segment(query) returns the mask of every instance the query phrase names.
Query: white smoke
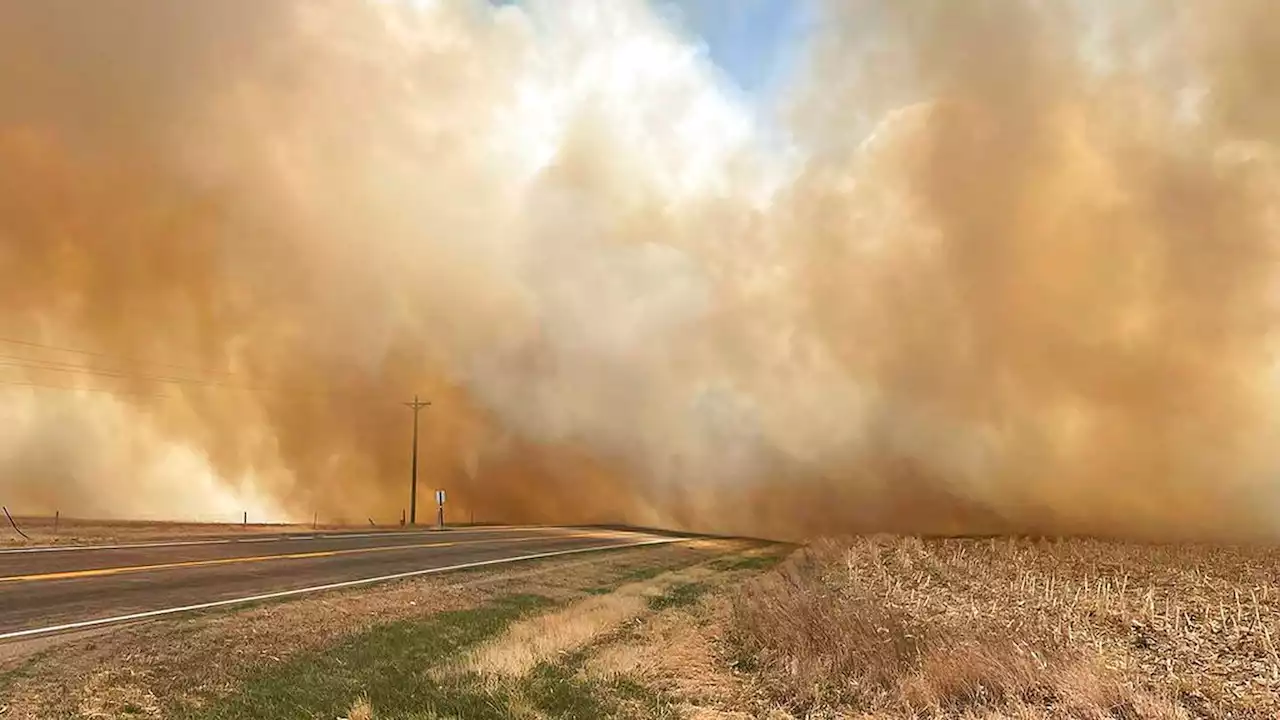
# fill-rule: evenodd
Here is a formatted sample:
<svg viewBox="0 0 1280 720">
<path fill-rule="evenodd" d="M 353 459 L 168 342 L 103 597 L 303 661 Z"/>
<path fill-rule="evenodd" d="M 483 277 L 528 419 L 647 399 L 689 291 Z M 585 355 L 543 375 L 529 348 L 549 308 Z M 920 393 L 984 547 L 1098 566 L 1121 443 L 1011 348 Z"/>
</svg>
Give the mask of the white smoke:
<svg viewBox="0 0 1280 720">
<path fill-rule="evenodd" d="M 66 447 L 60 423 L 37 423 L 7 446 L 57 448 L 44 465 L 25 458 L 9 487 L 45 487 L 54 473 L 79 489 L 94 475 L 152 499 L 134 507 L 189 512 L 188 498 L 223 493 L 199 478 L 219 477 L 235 496 L 241 477 L 288 513 L 401 508 L 408 417 L 397 404 L 420 391 L 437 401 L 426 417 L 427 476 L 462 484 L 459 501 L 497 500 L 513 519 L 587 519 L 615 512 L 666 523 L 785 534 L 885 526 L 976 527 L 970 523 L 1133 532 L 1275 526 L 1254 512 L 1276 498 L 1266 448 L 1276 423 L 1265 392 L 1276 212 L 1274 148 L 1280 129 L 1264 124 L 1267 46 L 1252 35 L 1271 11 L 1248 0 L 1196 8 L 1216 21 L 1199 24 L 1153 0 L 1137 10 L 1011 0 L 968 6 L 925 0 L 831 3 L 803 75 L 778 109 L 752 102 L 730 87 L 695 39 L 644 0 L 539 0 L 498 8 L 480 0 L 225 3 L 185 16 L 161 0 L 104 0 L 90 8 L 65 0 L 19 0 L 1 11 L 0 86 L 0 198 L 0 259 L 33 280 L 0 291 L 14 330 L 115 355 L 218 368 L 247 384 L 291 388 L 279 393 L 176 391 L 156 402 L 82 404 L 86 448 Z M 14 389 L 14 408 L 36 418 L 47 396 Z M 119 435 L 138 449 L 123 455 L 102 451 Z M 1172 59 L 1179 38 L 1201 54 Z M 1227 161 L 1224 149 L 1244 147 L 1247 160 Z"/>
</svg>

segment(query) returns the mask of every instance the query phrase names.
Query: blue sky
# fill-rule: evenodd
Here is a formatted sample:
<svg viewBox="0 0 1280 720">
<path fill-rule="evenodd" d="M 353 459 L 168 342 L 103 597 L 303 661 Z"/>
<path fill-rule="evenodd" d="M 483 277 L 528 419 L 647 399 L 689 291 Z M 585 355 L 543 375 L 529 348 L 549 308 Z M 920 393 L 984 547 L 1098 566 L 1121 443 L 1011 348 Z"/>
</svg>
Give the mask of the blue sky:
<svg viewBox="0 0 1280 720">
<path fill-rule="evenodd" d="M 653 0 L 659 9 L 674 9 L 682 19 L 687 32 L 700 38 L 706 45 L 711 58 L 743 90 L 753 94 L 766 94 L 783 82 L 802 45 L 806 26 L 811 19 L 812 0 Z"/>
<path fill-rule="evenodd" d="M 661 15 L 677 18 L 685 33 L 704 42 L 711 58 L 741 90 L 756 96 L 768 95 L 786 80 L 787 73 L 802 47 L 806 26 L 811 20 L 815 0 L 648 0 Z M 497 5 L 519 4 L 520 0 L 489 0 Z"/>
</svg>

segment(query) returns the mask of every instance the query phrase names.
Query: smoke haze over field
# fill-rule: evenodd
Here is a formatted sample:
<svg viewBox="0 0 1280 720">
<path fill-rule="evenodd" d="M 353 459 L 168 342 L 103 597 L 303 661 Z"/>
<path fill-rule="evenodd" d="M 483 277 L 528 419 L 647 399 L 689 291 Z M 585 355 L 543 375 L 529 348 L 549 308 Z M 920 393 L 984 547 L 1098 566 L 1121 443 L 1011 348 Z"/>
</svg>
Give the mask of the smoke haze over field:
<svg viewBox="0 0 1280 720">
<path fill-rule="evenodd" d="M 1280 377 L 1273 358 L 1280 220 L 1280 6 L 1269 0 L 984 0 L 853 0 L 826 4 L 781 106 L 762 108 L 728 86 L 685 31 L 641 0 L 539 0 L 499 8 L 479 0 L 216 0 L 18 0 L 0 5 L 0 501 L 24 511 L 227 520 L 247 506 L 255 517 L 397 518 L 406 501 L 410 413 L 401 403 L 423 393 L 422 488 L 449 487 L 452 513 L 513 521 L 625 521 L 787 537 L 860 530 L 1042 530 L 1148 535 L 1275 534 L 1280 496 Z"/>
</svg>

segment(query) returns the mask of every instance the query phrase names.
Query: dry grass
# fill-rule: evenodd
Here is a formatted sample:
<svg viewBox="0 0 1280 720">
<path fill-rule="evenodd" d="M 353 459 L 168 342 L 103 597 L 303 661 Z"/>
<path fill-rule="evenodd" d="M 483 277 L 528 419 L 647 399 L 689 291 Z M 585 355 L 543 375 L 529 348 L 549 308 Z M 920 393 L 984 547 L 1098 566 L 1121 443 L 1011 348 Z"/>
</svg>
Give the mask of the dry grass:
<svg viewBox="0 0 1280 720">
<path fill-rule="evenodd" d="M 864 713 L 872 716 L 1074 718 L 1275 718 L 1280 711 L 1280 667 L 1273 640 L 1280 636 L 1280 601 L 1272 582 L 1280 554 L 1269 549 L 1124 545 L 1093 541 L 967 540 L 925 541 L 917 539 L 872 538 L 821 542 L 799 552 L 776 570 L 749 583 L 734 603 L 732 630 L 741 665 L 759 670 L 763 699 L 799 714 Z"/>
<path fill-rule="evenodd" d="M 311 525 L 218 523 L 200 523 L 90 520 L 62 518 L 56 522 L 52 517 L 16 517 L 15 521 L 28 538 L 23 538 L 14 531 L 7 520 L 0 514 L 0 547 L 18 547 L 34 545 L 68 545 L 143 542 L 194 538 L 312 531 Z M 319 530 L 334 530 L 351 529 L 342 526 L 320 526 Z"/>
<path fill-rule="evenodd" d="M 721 578 L 712 594 L 699 605 L 674 611 L 661 612 L 635 627 L 633 632 L 601 647 L 585 664 L 584 671 L 588 676 L 606 681 L 629 679 L 660 691 L 679 701 L 683 713 L 690 717 L 752 717 L 743 713 L 746 693 L 739 676 L 731 672 L 719 651 L 716 639 L 722 634 L 730 605 L 726 597 L 741 578 Z"/>
<path fill-rule="evenodd" d="M 756 717 L 738 710 L 744 703 L 741 685 L 722 660 L 715 637 L 729 613 L 726 598 L 747 577 L 760 572 L 779 556 L 779 546 L 739 546 L 734 553 L 659 575 L 633 574 L 630 581 L 545 614 L 518 621 L 451 667 L 440 668 L 437 677 L 468 677 L 478 680 L 490 696 L 501 699 L 503 717 L 549 718 L 696 718 L 734 720 Z"/>
<path fill-rule="evenodd" d="M 127 705 L 134 716 L 154 716 L 177 692 L 197 701 L 231 691 L 237 665 L 264 667 L 263 654 L 331 644 L 337 637 L 381 621 L 529 593 L 554 600 L 554 610 L 521 618 L 415 672 L 441 703 L 458 701 L 502 717 L 773 719 L 808 718 L 1016 720 L 1184 720 L 1280 717 L 1280 599 L 1274 586 L 1280 551 L 1262 548 L 1119 544 L 1082 540 L 925 540 L 881 537 L 814 543 L 769 571 L 769 549 L 709 540 L 527 567 L 518 572 L 461 575 L 205 618 L 176 633 L 178 624 L 123 631 L 101 650 L 82 646 L 48 658 L 71 682 L 52 686 L 44 674 L 17 681 L 14 696 L 59 694 L 83 717 L 108 717 Z M 328 716 L 394 717 L 405 699 L 376 684 L 344 689 Z M 24 702 L 9 708 L 7 717 L 48 717 L 51 706 Z M 201 678 L 201 687 L 166 685 L 173 676 Z M 346 704 L 366 690 L 372 703 Z"/>
<path fill-rule="evenodd" d="M 374 713 L 367 697 L 360 697 L 352 706 L 347 715 L 343 720 L 374 720 Z"/>
<path fill-rule="evenodd" d="M 644 614 L 652 598 L 678 583 L 694 581 L 708 576 L 707 568 L 696 567 L 661 574 L 651 580 L 626 584 L 611 593 L 584 598 L 562 609 L 515 623 L 501 636 L 479 648 L 464 665 L 466 669 L 478 673 L 510 678 L 526 675 L 538 665 L 581 648 Z"/>
</svg>

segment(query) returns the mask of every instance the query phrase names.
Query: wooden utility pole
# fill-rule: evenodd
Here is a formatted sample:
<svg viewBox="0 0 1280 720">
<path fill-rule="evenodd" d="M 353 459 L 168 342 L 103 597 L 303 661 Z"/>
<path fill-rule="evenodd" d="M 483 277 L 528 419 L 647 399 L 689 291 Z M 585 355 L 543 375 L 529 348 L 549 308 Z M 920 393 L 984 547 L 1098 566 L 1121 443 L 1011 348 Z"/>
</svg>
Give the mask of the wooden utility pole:
<svg viewBox="0 0 1280 720">
<path fill-rule="evenodd" d="M 409 512 L 409 525 L 416 525 L 416 502 L 419 435 L 419 413 L 421 409 L 430 405 L 430 401 L 420 401 L 416 394 L 412 403 L 403 403 L 412 409 L 414 413 L 411 482 L 411 494 Z"/>
</svg>

